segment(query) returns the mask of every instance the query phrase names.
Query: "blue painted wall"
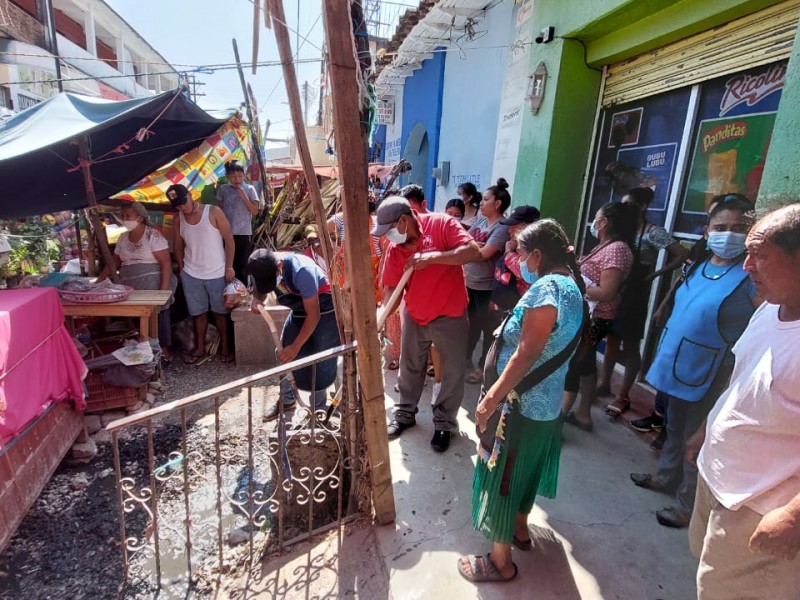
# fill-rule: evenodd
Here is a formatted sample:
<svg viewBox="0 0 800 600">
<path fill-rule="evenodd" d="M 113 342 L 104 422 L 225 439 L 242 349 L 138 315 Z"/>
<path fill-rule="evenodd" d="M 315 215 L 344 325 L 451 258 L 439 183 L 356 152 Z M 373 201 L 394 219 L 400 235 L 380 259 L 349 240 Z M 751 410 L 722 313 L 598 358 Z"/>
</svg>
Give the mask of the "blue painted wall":
<svg viewBox="0 0 800 600">
<path fill-rule="evenodd" d="M 403 91 L 402 156 L 405 157 L 409 134 L 417 123 L 422 123 L 427 130 L 429 147 L 427 163 L 424 167 L 424 189 L 429 209 L 432 205 L 435 194 L 435 180 L 429 175 L 438 162 L 440 124 L 442 113 L 443 86 L 446 52 L 436 52 L 432 58 L 423 62 L 423 66 L 406 79 Z M 423 165 L 414 165 L 414 170 L 421 169 Z M 403 176 L 402 183 L 408 181 L 408 176 Z"/>
<path fill-rule="evenodd" d="M 370 149 L 369 162 L 385 162 L 385 148 L 387 128 L 386 125 L 376 125 L 374 128 L 372 138 L 372 143 Z"/>
<path fill-rule="evenodd" d="M 477 30 L 486 31 L 485 35 L 472 42 L 461 42 L 463 52 L 451 51 L 446 54 L 441 129 L 442 133 L 437 162 L 450 161 L 450 178 L 447 186 L 436 186 L 436 210 L 443 210 L 448 200 L 457 197 L 457 188 L 462 183 L 470 181 L 482 190 L 494 184 L 491 180 L 503 82 L 509 58 L 514 21 L 514 0 L 504 0 L 486 12 L 486 18 L 476 25 Z"/>
</svg>

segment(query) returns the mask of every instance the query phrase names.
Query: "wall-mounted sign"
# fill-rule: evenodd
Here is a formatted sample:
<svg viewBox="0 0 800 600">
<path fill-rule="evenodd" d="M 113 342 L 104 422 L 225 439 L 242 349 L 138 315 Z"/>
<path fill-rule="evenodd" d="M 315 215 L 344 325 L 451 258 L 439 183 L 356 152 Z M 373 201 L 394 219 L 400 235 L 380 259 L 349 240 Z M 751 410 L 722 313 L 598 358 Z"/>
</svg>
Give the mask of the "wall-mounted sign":
<svg viewBox="0 0 800 600">
<path fill-rule="evenodd" d="M 395 117 L 395 100 L 394 96 L 388 96 L 378 100 L 376 109 L 375 124 L 378 125 L 393 125 Z"/>
</svg>

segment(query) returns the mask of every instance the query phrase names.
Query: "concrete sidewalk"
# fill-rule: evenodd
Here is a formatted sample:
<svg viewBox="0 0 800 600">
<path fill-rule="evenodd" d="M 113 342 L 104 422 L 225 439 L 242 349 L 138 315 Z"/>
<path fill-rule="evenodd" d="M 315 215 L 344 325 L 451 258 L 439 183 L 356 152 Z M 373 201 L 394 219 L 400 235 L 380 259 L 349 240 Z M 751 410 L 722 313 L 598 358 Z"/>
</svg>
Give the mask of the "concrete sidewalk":
<svg viewBox="0 0 800 600">
<path fill-rule="evenodd" d="M 437 454 L 428 446 L 433 432 L 430 405 L 431 382 L 430 378 L 421 399 L 417 425 L 389 444 L 397 510 L 396 524 L 376 529 L 381 554 L 388 572 L 391 597 L 396 599 L 475 598 L 503 598 L 659 600 L 690 600 L 696 597 L 694 578 L 696 562 L 688 550 L 686 530 L 670 530 L 657 524 L 655 511 L 672 503 L 668 497 L 635 487 L 629 478 L 630 471 L 652 471 L 658 458 L 635 434 L 621 424 L 613 423 L 599 410 L 594 411 L 595 431 L 589 434 L 565 425 L 558 498 L 538 501 L 529 521 L 535 547 L 532 552 L 513 551 L 520 574 L 514 582 L 474 585 L 461 578 L 455 565 L 460 554 L 489 552 L 491 544 L 471 526 L 471 490 L 477 441 L 472 418 L 480 386 L 469 386 L 459 418 L 461 431 L 446 454 Z M 386 372 L 387 418 L 393 401 L 396 372 Z"/>
</svg>

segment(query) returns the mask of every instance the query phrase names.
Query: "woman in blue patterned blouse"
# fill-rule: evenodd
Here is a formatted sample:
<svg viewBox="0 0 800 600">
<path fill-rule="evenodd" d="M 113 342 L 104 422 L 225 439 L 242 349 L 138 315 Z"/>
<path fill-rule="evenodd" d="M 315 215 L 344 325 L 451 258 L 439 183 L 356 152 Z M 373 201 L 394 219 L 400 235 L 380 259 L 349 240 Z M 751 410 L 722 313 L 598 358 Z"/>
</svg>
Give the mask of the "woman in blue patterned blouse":
<svg viewBox="0 0 800 600">
<path fill-rule="evenodd" d="M 526 522 L 537 495 L 555 497 L 560 455 L 562 391 L 569 358 L 538 384 L 519 395 L 514 390 L 528 373 L 564 351 L 580 332 L 583 318 L 583 285 L 574 252 L 562 227 L 553 219 L 543 219 L 529 225 L 517 237 L 521 276 L 532 285 L 512 311 L 501 332 L 502 342 L 496 366 L 499 377 L 482 398 L 476 410 L 475 419 L 480 432 L 486 430 L 489 418 L 501 404 L 505 416 L 497 428 L 493 448 L 487 451 L 481 444 L 473 485 L 473 525 L 494 543 L 491 553 L 484 556 L 469 555 L 459 559 L 458 569 L 470 582 L 507 581 L 515 577 L 517 569 L 511 558 L 511 544 L 522 550 L 530 550 L 532 546 Z"/>
</svg>

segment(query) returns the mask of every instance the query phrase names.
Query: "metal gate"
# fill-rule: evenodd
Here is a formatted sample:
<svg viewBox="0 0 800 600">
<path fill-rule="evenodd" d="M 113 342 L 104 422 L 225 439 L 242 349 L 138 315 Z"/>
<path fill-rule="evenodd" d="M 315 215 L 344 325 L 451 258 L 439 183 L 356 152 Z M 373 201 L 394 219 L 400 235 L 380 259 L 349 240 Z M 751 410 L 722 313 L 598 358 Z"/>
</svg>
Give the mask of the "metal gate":
<svg viewBox="0 0 800 600">
<path fill-rule="evenodd" d="M 270 402 L 277 401 L 279 381 L 298 368 L 314 367 L 325 360 L 355 354 L 355 344 L 348 344 L 113 422 L 107 427 L 112 437 L 118 496 L 121 547 L 127 592 L 132 595 L 160 590 L 161 597 L 186 597 L 187 590 L 212 589 L 234 565 L 250 567 L 270 553 L 280 553 L 296 541 L 312 541 L 318 534 L 338 527 L 340 542 L 342 526 L 349 518 L 369 509 L 368 473 L 363 469 L 359 402 L 354 394 L 345 394 L 334 414 L 299 407 L 293 414 L 285 412 L 282 402 L 277 420 L 264 423 L 263 416 Z"/>
</svg>

